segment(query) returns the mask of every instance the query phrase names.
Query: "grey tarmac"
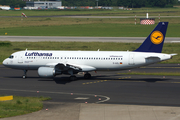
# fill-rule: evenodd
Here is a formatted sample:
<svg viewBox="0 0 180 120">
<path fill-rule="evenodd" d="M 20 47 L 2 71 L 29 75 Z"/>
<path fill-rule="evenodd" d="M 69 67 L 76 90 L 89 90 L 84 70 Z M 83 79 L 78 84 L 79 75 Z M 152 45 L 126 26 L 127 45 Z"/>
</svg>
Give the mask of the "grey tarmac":
<svg viewBox="0 0 180 120">
<path fill-rule="evenodd" d="M 58 103 L 48 102 L 44 102 L 44 108 L 40 111 L 20 116 L 0 119 L 3 120 L 51 120 L 49 119 L 56 120 L 179 120 L 180 118 L 180 108 L 178 107 L 157 106 L 153 106 L 135 105 L 121 105 L 111 104 L 113 105 L 107 104 L 95 104 L 75 103 L 62 103 L 56 102 Z"/>
<path fill-rule="evenodd" d="M 129 70 L 122 71 L 100 72 L 96 73 L 92 72 L 92 79 L 88 80 L 83 80 L 83 72 L 77 75 L 78 79 L 75 81 L 69 81 L 68 76 L 62 75 L 63 76 L 58 76 L 54 79 L 39 78 L 36 71 L 29 71 L 27 80 L 21 78 L 23 71 L 10 69 L 0 65 L 0 94 L 14 95 L 29 96 L 49 96 L 53 99 L 49 101 L 44 101 L 44 108 L 40 111 L 20 116 L 13 117 L 1 119 L 4 120 L 29 120 L 33 119 L 44 120 L 54 119 L 65 120 L 129 120 L 180 120 L 180 98 L 179 94 L 180 90 L 180 76 L 153 76 L 131 75 L 122 75 L 118 73 L 125 72 L 129 72 Z M 133 71 L 157 72 L 159 71 L 168 72 L 180 72 L 180 64 L 155 64 L 149 66 L 130 70 Z"/>
</svg>

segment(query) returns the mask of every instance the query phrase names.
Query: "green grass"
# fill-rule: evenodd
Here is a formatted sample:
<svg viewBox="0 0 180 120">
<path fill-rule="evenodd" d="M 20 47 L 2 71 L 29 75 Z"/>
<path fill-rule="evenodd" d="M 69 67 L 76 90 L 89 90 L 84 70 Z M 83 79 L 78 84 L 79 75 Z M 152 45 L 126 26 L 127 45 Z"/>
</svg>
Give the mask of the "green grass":
<svg viewBox="0 0 180 120">
<path fill-rule="evenodd" d="M 50 98 L 44 97 L 27 97 L 13 96 L 14 99 L 10 101 L 1 101 L 0 104 L 0 118 L 2 118 L 16 116 L 25 114 L 30 113 L 41 110 L 43 107 L 42 101 L 47 100 L 51 99 Z"/>
<path fill-rule="evenodd" d="M 102 51 L 125 51 L 127 50 L 132 51 L 136 49 L 140 46 L 140 43 L 116 43 L 110 42 L 106 43 L 100 42 L 0 42 L 0 51 L 4 51 L 2 52 L 0 52 L 0 62 L 2 63 L 3 60 L 8 57 L 14 52 L 27 49 L 30 50 L 91 50 L 95 51 L 99 49 Z M 169 54 L 172 53 L 176 53 L 179 55 L 174 56 L 173 59 L 167 61 L 161 62 L 164 63 L 179 63 L 180 61 L 180 43 L 165 43 L 162 52 L 165 53 Z"/>
<path fill-rule="evenodd" d="M 108 37 L 145 37 L 149 35 L 149 34 L 153 29 L 156 25 L 148 26 L 142 25 L 126 24 L 106 23 L 99 23 L 95 24 L 86 24 L 70 25 L 50 26 L 43 26 L 23 27 L 18 27 L 4 28 L 0 28 L 0 35 L 5 35 L 6 32 L 8 34 L 6 35 L 15 36 L 89 36 Z M 180 24 L 169 24 L 169 25 L 166 37 L 180 37 L 179 31 L 180 25 Z"/>
</svg>

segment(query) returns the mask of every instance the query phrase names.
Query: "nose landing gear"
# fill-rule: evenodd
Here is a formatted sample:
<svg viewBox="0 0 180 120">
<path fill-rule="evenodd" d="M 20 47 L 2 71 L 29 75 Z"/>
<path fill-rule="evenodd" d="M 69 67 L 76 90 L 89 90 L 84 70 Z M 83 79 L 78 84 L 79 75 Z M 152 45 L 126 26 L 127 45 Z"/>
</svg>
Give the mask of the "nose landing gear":
<svg viewBox="0 0 180 120">
<path fill-rule="evenodd" d="M 24 70 L 23 69 L 24 73 L 22 77 L 23 79 L 27 78 L 26 74 L 28 70 Z"/>
</svg>

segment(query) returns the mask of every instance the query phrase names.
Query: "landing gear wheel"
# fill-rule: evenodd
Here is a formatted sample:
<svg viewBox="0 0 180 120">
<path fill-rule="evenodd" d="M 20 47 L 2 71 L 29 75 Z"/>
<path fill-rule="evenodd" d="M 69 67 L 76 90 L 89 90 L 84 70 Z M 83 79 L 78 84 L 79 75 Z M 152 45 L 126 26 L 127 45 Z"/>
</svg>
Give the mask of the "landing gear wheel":
<svg viewBox="0 0 180 120">
<path fill-rule="evenodd" d="M 27 77 L 24 75 L 21 77 L 24 79 Z"/>
<path fill-rule="evenodd" d="M 24 75 L 22 77 L 24 80 L 26 77 L 27 70 L 24 70 Z"/>
<path fill-rule="evenodd" d="M 72 75 L 71 77 L 70 75 L 70 80 L 73 81 L 77 79 L 76 76 Z"/>
<path fill-rule="evenodd" d="M 90 79 L 91 78 L 91 74 L 87 73 L 84 75 L 85 80 L 86 79 Z"/>
</svg>

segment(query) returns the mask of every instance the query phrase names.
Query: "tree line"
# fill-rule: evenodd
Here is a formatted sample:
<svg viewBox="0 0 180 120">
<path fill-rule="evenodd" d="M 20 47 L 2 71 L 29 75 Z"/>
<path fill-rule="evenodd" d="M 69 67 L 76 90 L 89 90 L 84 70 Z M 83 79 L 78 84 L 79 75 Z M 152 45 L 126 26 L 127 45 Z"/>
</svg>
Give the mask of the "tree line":
<svg viewBox="0 0 180 120">
<path fill-rule="evenodd" d="M 149 7 L 164 7 L 173 6 L 173 5 L 178 3 L 178 0 L 61 0 L 63 6 L 98 6 L 122 6 L 130 8 L 134 8 Z M 0 5 L 8 5 L 12 7 L 22 7 L 26 6 L 26 1 L 20 0 L 0 0 Z M 40 0 L 41 1 L 61 1 L 59 0 Z M 34 0 L 34 1 L 38 1 L 38 0 Z"/>
<path fill-rule="evenodd" d="M 64 6 L 96 6 L 98 1 L 98 6 L 122 6 L 130 8 L 134 8 L 149 7 L 162 7 L 173 6 L 173 5 L 178 3 L 178 0 L 62 0 L 63 7 Z"/>
<path fill-rule="evenodd" d="M 26 6 L 26 2 L 21 0 L 0 0 L 0 5 L 9 5 L 11 7 L 21 7 L 21 8 Z"/>
</svg>

